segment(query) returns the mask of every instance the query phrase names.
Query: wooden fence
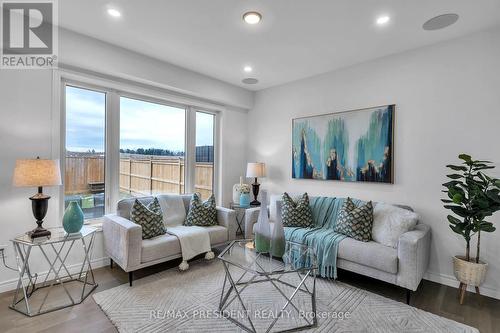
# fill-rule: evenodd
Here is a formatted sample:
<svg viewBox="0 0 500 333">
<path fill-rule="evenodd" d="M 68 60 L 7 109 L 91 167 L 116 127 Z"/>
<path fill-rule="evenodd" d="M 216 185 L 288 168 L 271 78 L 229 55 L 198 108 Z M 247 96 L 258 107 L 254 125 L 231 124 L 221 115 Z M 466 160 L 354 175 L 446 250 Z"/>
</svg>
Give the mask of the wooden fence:
<svg viewBox="0 0 500 333">
<path fill-rule="evenodd" d="M 181 158 L 151 157 L 132 157 L 129 156 L 120 158 L 119 180 L 120 192 L 125 195 L 131 195 L 136 196 L 166 193 L 184 193 L 184 162 Z M 100 183 L 104 184 L 104 158 L 99 156 L 97 157 L 66 157 L 65 194 L 87 193 L 91 192 L 91 189 Z M 195 172 L 195 191 L 199 192 L 203 198 L 207 198 L 212 194 L 213 180 L 213 163 L 196 163 Z"/>
</svg>

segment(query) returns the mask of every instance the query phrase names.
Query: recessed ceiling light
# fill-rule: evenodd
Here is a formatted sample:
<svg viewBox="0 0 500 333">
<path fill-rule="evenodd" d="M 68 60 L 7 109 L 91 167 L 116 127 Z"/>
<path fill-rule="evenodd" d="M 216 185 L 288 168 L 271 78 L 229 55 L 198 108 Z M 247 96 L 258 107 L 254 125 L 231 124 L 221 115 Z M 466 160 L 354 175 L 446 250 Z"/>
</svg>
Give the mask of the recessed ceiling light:
<svg viewBox="0 0 500 333">
<path fill-rule="evenodd" d="M 384 25 L 386 24 L 390 21 L 390 17 L 386 15 L 382 16 L 381 16 L 377 18 L 376 23 L 379 25 Z"/>
<path fill-rule="evenodd" d="M 247 23 L 252 25 L 260 22 L 262 18 L 262 15 L 259 13 L 254 11 L 250 11 L 243 14 L 243 20 Z"/>
<path fill-rule="evenodd" d="M 423 24 L 423 29 L 425 30 L 429 30 L 429 31 L 442 29 L 447 27 L 455 23 L 459 19 L 459 15 L 452 13 L 447 13 L 449 14 L 445 14 L 434 17 L 430 19 Z"/>
<path fill-rule="evenodd" d="M 113 17 L 121 17 L 121 12 L 114 8 L 108 8 L 107 11 L 108 14 Z"/>
<path fill-rule="evenodd" d="M 253 70 L 251 66 L 245 66 L 244 69 L 245 72 L 248 73 L 252 72 L 252 70 Z"/>
<path fill-rule="evenodd" d="M 257 84 L 259 82 L 258 79 L 254 78 L 244 78 L 242 81 L 242 83 L 247 84 Z"/>
</svg>

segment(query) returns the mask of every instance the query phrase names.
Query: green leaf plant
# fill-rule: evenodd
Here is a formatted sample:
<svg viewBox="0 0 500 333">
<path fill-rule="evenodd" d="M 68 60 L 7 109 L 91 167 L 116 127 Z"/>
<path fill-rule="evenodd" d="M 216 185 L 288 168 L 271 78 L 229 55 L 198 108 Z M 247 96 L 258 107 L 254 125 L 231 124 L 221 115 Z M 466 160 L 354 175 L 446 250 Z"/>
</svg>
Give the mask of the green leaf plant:
<svg viewBox="0 0 500 333">
<path fill-rule="evenodd" d="M 442 191 L 447 194 L 448 199 L 442 199 L 445 208 L 451 210 L 452 214 L 447 216 L 450 227 L 455 233 L 459 234 L 465 239 L 466 245 L 466 252 L 465 259 L 471 262 L 470 244 L 473 237 L 477 234 L 477 248 L 475 262 L 479 264 L 481 237 L 481 232 L 494 232 L 496 229 L 493 223 L 484 220 L 500 210 L 500 180 L 489 176 L 483 172 L 486 170 L 495 168 L 490 161 L 473 160 L 472 157 L 466 154 L 461 154 L 457 157 L 462 161 L 462 165 L 448 165 L 446 166 L 454 172 L 446 176 L 451 180 L 443 184 L 446 189 Z"/>
</svg>

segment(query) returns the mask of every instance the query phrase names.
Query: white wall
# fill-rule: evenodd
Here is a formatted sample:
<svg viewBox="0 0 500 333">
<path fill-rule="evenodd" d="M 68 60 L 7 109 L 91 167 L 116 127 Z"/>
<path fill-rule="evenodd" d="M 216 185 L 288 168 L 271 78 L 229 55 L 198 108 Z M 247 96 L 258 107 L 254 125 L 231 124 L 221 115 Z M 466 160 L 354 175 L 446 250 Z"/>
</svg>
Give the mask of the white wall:
<svg viewBox="0 0 500 333">
<path fill-rule="evenodd" d="M 464 253 L 464 242 L 449 229 L 446 218 L 447 212 L 441 205 L 441 185 L 446 179 L 446 164 L 457 162 L 457 154 L 466 152 L 477 158 L 500 162 L 500 130 L 500 30 L 496 29 L 440 44 L 380 59 L 262 91 L 256 94 L 255 107 L 249 112 L 248 137 L 248 159 L 266 162 L 269 175 L 262 185 L 273 193 L 306 191 L 313 195 L 350 196 L 362 199 L 411 205 L 421 216 L 421 221 L 432 226 L 432 247 L 428 279 L 457 286 L 453 277 L 451 256 Z M 395 124 L 395 185 L 384 185 L 291 179 L 291 118 L 361 108 L 396 103 Z M 493 234 L 482 234 L 482 259 L 491 264 L 482 292 L 500 299 L 500 230 Z M 500 212 L 492 220 L 500 227 Z"/>
<path fill-rule="evenodd" d="M 251 107 L 253 102 L 253 93 L 212 78 L 80 35 L 66 31 L 60 31 L 60 60 L 63 64 L 139 82 L 149 84 L 224 105 L 226 109 L 221 116 L 221 149 L 224 153 L 221 163 L 224 171 L 221 176 L 222 201 L 227 204 L 231 197 L 231 186 L 237 182 L 246 162 L 245 151 L 246 120 L 247 114 L 245 110 Z M 14 252 L 9 240 L 16 236 L 34 228 L 35 224 L 31 211 L 31 202 L 27 199 L 37 191 L 33 188 L 13 188 L 12 183 L 12 175 L 16 159 L 32 158 L 38 155 L 43 158 L 54 158 L 59 154 L 51 148 L 57 145 L 57 133 L 53 133 L 53 124 L 58 122 L 54 118 L 58 113 L 52 101 L 53 89 L 53 73 L 49 70 L 0 70 L 0 211 L 2 217 L 0 223 L 0 245 L 9 245 L 7 252 L 7 262 L 15 266 Z M 43 191 L 52 196 L 44 226 L 60 226 L 57 215 L 58 192 L 56 188 L 47 188 Z M 0 292 L 14 288 L 18 273 L 5 269 L 0 263 Z M 99 233 L 94 253 L 95 265 L 101 265 L 106 262 L 102 244 L 102 235 Z M 45 271 L 48 267 L 43 264 L 41 254 L 35 253 L 31 262 L 34 266 L 34 271 Z M 73 265 L 78 262 L 80 257 L 76 254 L 67 261 Z"/>
</svg>

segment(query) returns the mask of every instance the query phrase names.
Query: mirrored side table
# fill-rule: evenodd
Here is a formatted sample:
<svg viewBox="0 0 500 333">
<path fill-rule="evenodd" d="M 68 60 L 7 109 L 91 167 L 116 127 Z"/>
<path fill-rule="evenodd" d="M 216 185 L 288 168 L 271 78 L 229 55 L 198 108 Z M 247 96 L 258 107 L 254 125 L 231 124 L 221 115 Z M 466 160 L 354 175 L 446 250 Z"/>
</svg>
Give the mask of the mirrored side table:
<svg viewBox="0 0 500 333">
<path fill-rule="evenodd" d="M 75 234 L 67 234 L 63 228 L 51 228 L 51 238 L 32 239 L 26 234 L 18 236 L 12 240 L 15 251 L 19 277 L 12 303 L 9 307 L 30 317 L 82 303 L 89 294 L 97 287 L 91 265 L 91 255 L 97 228 L 84 225 L 80 232 Z M 29 260 L 34 251 L 40 251 L 42 260 Z M 45 270 L 47 265 L 40 265 L 44 263 L 48 264 L 48 270 L 42 274 L 32 273 L 34 269 Z M 68 259 L 75 261 L 79 256 L 81 264 L 67 264 Z"/>
<path fill-rule="evenodd" d="M 230 206 L 229 208 L 236 211 L 236 215 L 237 229 L 236 234 L 239 235 L 243 235 L 243 237 L 245 237 L 244 232 L 245 216 L 246 212 L 247 209 L 259 207 L 260 206 L 251 206 L 249 205 L 243 206 L 238 203 L 230 202 Z"/>
</svg>

